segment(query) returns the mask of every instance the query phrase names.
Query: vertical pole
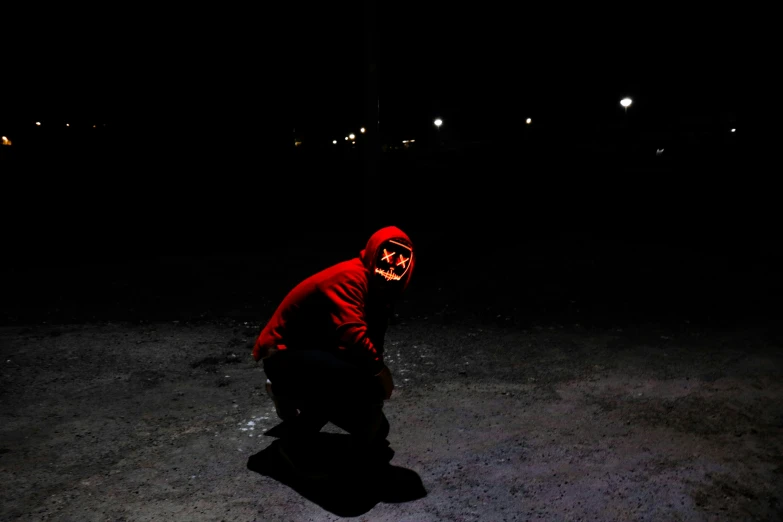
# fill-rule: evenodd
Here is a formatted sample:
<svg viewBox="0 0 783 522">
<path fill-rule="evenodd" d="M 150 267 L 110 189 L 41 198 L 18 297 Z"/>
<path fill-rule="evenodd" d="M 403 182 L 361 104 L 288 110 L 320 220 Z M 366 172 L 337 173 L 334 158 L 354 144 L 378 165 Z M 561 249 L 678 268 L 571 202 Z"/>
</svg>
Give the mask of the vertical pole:
<svg viewBox="0 0 783 522">
<path fill-rule="evenodd" d="M 363 138 L 364 170 L 364 200 L 365 232 L 374 232 L 380 225 L 381 194 L 380 189 L 380 165 L 379 108 L 379 60 L 378 43 L 377 0 L 364 0 L 365 54 L 364 66 L 365 72 L 365 125 L 366 133 Z"/>
</svg>

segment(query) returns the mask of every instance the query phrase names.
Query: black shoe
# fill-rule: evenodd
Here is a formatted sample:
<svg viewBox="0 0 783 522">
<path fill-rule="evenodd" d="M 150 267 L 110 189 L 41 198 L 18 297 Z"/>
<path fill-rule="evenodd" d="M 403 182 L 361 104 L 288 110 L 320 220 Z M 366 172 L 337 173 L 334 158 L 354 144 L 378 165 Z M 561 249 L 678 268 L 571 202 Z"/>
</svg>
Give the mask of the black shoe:
<svg viewBox="0 0 783 522">
<path fill-rule="evenodd" d="M 305 451 L 304 454 L 295 444 L 291 444 L 281 439 L 273 442 L 282 460 L 289 469 L 297 478 L 309 481 L 314 481 L 325 480 L 329 478 L 328 474 L 317 466 L 317 461 L 307 456 Z"/>
<path fill-rule="evenodd" d="M 368 454 L 366 458 L 367 466 L 374 469 L 388 467 L 395 454 L 394 450 L 387 446 L 375 450 Z"/>
<path fill-rule="evenodd" d="M 287 419 L 277 426 L 267 431 L 265 435 L 282 439 L 299 439 L 314 436 L 318 434 L 328 421 L 324 420 L 323 417 L 311 414 L 305 411 L 295 417 Z"/>
<path fill-rule="evenodd" d="M 376 471 L 382 468 L 388 467 L 395 454 L 394 450 L 389 447 L 388 442 L 383 445 L 354 453 L 353 458 L 355 467 L 360 471 Z"/>
<path fill-rule="evenodd" d="M 387 446 L 377 451 L 377 458 L 378 462 L 381 462 L 388 465 L 395 455 L 395 451 L 391 447 Z"/>
</svg>

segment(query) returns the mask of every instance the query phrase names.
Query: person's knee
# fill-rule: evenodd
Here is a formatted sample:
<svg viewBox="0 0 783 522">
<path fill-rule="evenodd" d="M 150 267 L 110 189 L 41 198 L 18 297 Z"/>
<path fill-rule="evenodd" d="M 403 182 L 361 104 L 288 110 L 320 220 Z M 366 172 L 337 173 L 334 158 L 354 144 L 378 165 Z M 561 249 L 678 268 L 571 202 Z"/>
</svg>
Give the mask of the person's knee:
<svg viewBox="0 0 783 522">
<path fill-rule="evenodd" d="M 330 415 L 330 420 L 336 425 L 349 433 L 361 444 L 371 444 L 385 440 L 390 432 L 390 425 L 382 410 L 382 405 L 369 406 L 365 406 L 354 408 L 341 408 Z"/>
<path fill-rule="evenodd" d="M 385 416 L 381 411 L 380 415 L 380 419 L 377 430 L 373 438 L 375 440 L 384 440 L 388 437 L 390 430 L 390 424 Z"/>
<path fill-rule="evenodd" d="M 390 430 L 390 425 L 382 410 L 379 408 L 373 408 L 368 416 L 367 429 L 362 433 L 365 443 L 372 444 L 381 442 L 388 437 Z"/>
<path fill-rule="evenodd" d="M 271 381 L 267 378 L 266 383 L 266 391 L 268 395 L 272 400 L 278 417 L 283 421 L 295 418 L 299 413 L 296 401 L 286 397 L 281 397 L 274 392 Z"/>
</svg>

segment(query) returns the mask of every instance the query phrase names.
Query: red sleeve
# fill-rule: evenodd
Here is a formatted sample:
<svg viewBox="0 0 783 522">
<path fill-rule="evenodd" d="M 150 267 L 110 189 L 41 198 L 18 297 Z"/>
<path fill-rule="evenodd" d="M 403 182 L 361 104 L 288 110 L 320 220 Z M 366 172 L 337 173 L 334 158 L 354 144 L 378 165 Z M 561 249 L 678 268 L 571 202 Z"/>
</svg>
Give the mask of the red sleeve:
<svg viewBox="0 0 783 522">
<path fill-rule="evenodd" d="M 334 282 L 323 290 L 331 304 L 330 317 L 335 326 L 340 350 L 344 351 L 347 356 L 360 366 L 375 374 L 381 371 L 384 364 L 381 355 L 373 344 L 368 334 L 365 310 L 365 292 L 360 282 L 347 278 L 341 281 Z"/>
<path fill-rule="evenodd" d="M 290 299 L 288 295 L 278 307 L 266 325 L 259 334 L 254 344 L 252 354 L 255 361 L 259 361 L 271 355 L 277 351 L 286 348 L 282 343 L 282 332 L 285 324 L 283 318 Z"/>
</svg>

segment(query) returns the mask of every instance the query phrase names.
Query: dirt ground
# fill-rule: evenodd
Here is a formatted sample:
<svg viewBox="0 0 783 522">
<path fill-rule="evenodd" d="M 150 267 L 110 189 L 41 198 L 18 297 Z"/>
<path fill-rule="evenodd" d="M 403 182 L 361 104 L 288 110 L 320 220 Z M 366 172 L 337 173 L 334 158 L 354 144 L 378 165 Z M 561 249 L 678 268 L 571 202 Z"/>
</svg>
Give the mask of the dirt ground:
<svg viewBox="0 0 783 522">
<path fill-rule="evenodd" d="M 750 323 L 704 322 L 687 316 L 664 321 L 619 321 L 597 312 L 581 321 L 562 311 L 545 320 L 531 319 L 530 308 L 556 302 L 578 308 L 582 298 L 545 300 L 546 285 L 526 295 L 534 304 L 515 308 L 495 287 L 496 302 L 469 289 L 461 301 L 432 277 L 409 297 L 419 305 L 404 304 L 387 335 L 387 360 L 397 387 L 385 410 L 391 424 L 390 443 L 396 453 L 384 476 L 364 477 L 323 460 L 324 480 L 297 479 L 279 471 L 270 447 L 275 439 L 266 433 L 280 423 L 264 390 L 264 370 L 250 358 L 249 346 L 288 280 L 264 298 L 264 309 L 190 312 L 166 320 L 166 313 L 127 314 L 119 320 L 106 319 L 94 305 L 90 315 L 61 313 L 75 307 L 62 299 L 55 303 L 60 314 L 9 317 L 0 331 L 2 362 L 0 433 L 1 521 L 118 521 L 269 521 L 358 519 L 371 521 L 564 520 L 622 521 L 627 520 L 783 520 L 783 356 L 779 322 Z M 345 435 L 328 424 L 321 442 L 327 455 L 343 447 Z M 242 309 L 245 296 L 238 296 L 235 307 Z M 260 299 L 252 287 L 246 299 Z"/>
</svg>

